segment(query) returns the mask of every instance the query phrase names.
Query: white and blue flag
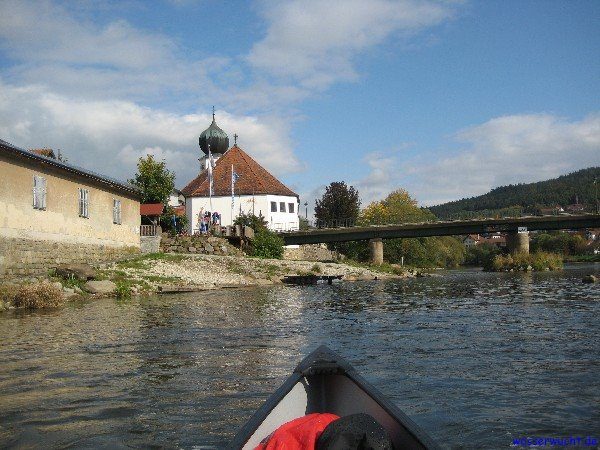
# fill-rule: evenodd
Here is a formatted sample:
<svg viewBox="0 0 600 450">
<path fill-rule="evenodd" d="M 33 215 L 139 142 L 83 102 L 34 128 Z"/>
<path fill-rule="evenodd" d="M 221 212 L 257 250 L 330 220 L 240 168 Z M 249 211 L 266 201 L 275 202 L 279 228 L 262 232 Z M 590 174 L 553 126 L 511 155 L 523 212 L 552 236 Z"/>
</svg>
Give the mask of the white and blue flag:
<svg viewBox="0 0 600 450">
<path fill-rule="evenodd" d="M 232 205 L 232 211 L 234 207 L 235 191 L 235 184 L 238 179 L 239 179 L 240 175 L 235 172 L 234 167 L 232 164 L 231 169 L 231 185 Z"/>
</svg>

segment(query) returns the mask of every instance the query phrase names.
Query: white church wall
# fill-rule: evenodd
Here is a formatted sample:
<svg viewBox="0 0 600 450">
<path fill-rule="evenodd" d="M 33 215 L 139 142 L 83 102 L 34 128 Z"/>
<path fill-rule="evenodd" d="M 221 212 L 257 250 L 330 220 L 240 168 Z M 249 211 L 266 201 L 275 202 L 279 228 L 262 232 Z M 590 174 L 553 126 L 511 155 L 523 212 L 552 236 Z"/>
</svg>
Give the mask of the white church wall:
<svg viewBox="0 0 600 450">
<path fill-rule="evenodd" d="M 299 223 L 298 208 L 299 206 L 297 197 L 293 196 L 285 196 L 267 195 L 268 215 L 265 216 L 269 224 L 269 229 L 280 231 L 293 231 L 299 229 Z M 274 202 L 276 211 L 272 210 L 272 202 Z M 291 209 L 289 205 L 293 205 Z"/>
<path fill-rule="evenodd" d="M 221 225 L 226 226 L 231 225 L 240 212 L 247 214 L 253 213 L 258 216 L 262 214 L 268 224 L 268 227 L 273 230 L 297 230 L 299 227 L 299 220 L 297 211 L 298 207 L 298 202 L 296 197 L 286 196 L 264 195 L 247 195 L 237 196 L 236 194 L 235 198 L 233 216 L 231 206 L 231 196 L 216 196 L 212 198 L 212 210 L 210 204 L 210 199 L 207 197 L 191 197 L 186 199 L 186 214 L 188 217 L 188 232 L 193 233 L 199 231 L 198 215 L 207 211 L 218 212 L 221 216 Z M 276 202 L 277 208 L 277 212 L 271 212 L 271 201 Z M 288 212 L 290 203 L 294 204 L 294 213 Z M 280 203 L 285 203 L 285 212 L 280 212 Z"/>
</svg>

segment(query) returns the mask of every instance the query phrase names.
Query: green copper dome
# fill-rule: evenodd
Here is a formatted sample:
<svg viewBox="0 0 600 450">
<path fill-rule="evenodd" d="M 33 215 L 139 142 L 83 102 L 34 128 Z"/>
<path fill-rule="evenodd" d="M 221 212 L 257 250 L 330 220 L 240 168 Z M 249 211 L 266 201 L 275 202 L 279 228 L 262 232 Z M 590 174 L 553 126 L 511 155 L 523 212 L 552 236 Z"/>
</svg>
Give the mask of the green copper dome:
<svg viewBox="0 0 600 450">
<path fill-rule="evenodd" d="M 216 154 L 214 153 L 223 154 L 229 149 L 229 140 L 228 136 L 216 123 L 213 111 L 213 120 L 210 126 L 200 134 L 199 143 L 201 150 L 208 155 L 208 149 L 210 145 L 211 153 Z"/>
</svg>

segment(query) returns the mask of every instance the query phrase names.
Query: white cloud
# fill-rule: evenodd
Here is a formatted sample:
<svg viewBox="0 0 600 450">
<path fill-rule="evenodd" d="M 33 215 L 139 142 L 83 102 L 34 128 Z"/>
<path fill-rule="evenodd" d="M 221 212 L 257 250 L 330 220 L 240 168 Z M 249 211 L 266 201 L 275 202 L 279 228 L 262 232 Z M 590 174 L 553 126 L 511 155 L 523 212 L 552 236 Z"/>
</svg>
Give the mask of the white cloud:
<svg viewBox="0 0 600 450">
<path fill-rule="evenodd" d="M 369 152 L 363 159 L 369 167 L 370 172 L 366 177 L 354 183 L 359 192 L 363 207 L 375 200 L 379 200 L 385 198 L 394 188 L 390 187 L 394 181 L 398 179 L 397 173 L 399 159 L 396 153 Z"/>
<path fill-rule="evenodd" d="M 339 80 L 353 80 L 356 76 L 354 61 L 357 55 L 395 35 L 412 33 L 437 24 L 451 16 L 452 11 L 448 3 L 414 0 L 332 0 L 325 2 L 318 0 L 290 0 L 286 1 L 264 1 L 261 13 L 269 24 L 265 38 L 254 45 L 247 59 L 256 68 L 272 75 L 298 81 L 305 87 L 311 89 L 324 88 Z"/>
<path fill-rule="evenodd" d="M 219 124 L 226 130 L 240 135 L 240 144 L 276 175 L 300 169 L 302 165 L 293 153 L 290 131 L 299 102 L 334 82 L 354 78 L 354 57 L 394 35 L 413 32 L 440 22 L 452 13 L 447 5 L 421 0 L 392 1 L 388 0 L 316 2 L 287 1 L 264 3 L 262 11 L 268 27 L 266 37 L 254 46 L 246 59 L 215 54 L 193 60 L 180 42 L 163 33 L 141 29 L 122 19 L 105 19 L 120 14 L 123 8 L 141 8 L 140 4 L 84 1 L 59 3 L 48 0 L 5 0 L 0 2 L 0 49 L 7 60 L 0 76 L 1 136 L 19 146 L 49 146 L 61 148 L 73 162 L 121 177 L 131 176 L 132 159 L 146 151 L 154 151 L 163 156 L 177 173 L 179 182 L 184 182 L 196 172 L 197 136 L 207 123 L 206 115 L 184 115 L 167 111 L 193 111 L 199 106 L 215 104 L 236 114 L 219 113 Z M 255 70 L 248 71 L 248 61 Z"/>
<path fill-rule="evenodd" d="M 370 173 L 356 184 L 362 196 L 371 200 L 381 198 L 398 187 L 404 187 L 423 204 L 430 205 L 482 194 L 495 187 L 510 184 L 534 182 L 556 177 L 583 168 L 600 165 L 600 114 L 592 114 L 578 121 L 574 121 L 548 114 L 523 114 L 494 118 L 482 124 L 459 131 L 455 137 L 464 147 L 443 159 L 431 154 L 406 159 L 393 155 L 369 155 Z"/>
<path fill-rule="evenodd" d="M 85 98 L 114 98 L 153 101 L 157 98 L 179 101 L 186 96 L 198 96 L 203 92 L 221 92 L 212 80 L 213 72 L 227 72 L 230 60 L 222 56 L 214 55 L 201 60 L 189 60 L 175 41 L 166 35 L 148 32 L 134 27 L 125 20 L 117 19 L 101 24 L 96 21 L 93 8 L 84 8 L 75 13 L 76 5 L 71 4 L 70 11 L 58 4 L 48 1 L 6 0 L 0 3 L 0 49 L 15 62 L 10 68 L 4 70 L 4 78 L 20 84 L 43 84 L 55 92 Z"/>
<path fill-rule="evenodd" d="M 196 176 L 199 170 L 198 158 L 200 154 L 197 140 L 200 133 L 209 125 L 212 118 L 207 114 L 180 115 L 159 110 L 140 106 L 132 102 L 120 100 L 87 100 L 75 99 L 52 93 L 40 86 L 18 87 L 0 82 L 0 138 L 19 146 L 27 148 L 47 146 L 61 151 L 72 163 L 121 179 L 130 178 L 135 172 L 137 159 L 148 152 L 167 161 L 169 168 L 177 173 L 178 186 L 182 186 Z M 222 111 L 217 111 L 218 124 L 231 136 L 235 133 L 240 135 L 239 144 L 254 158 L 277 176 L 301 168 L 292 151 L 287 124 L 276 118 L 237 115 Z"/>
<path fill-rule="evenodd" d="M 57 62 L 81 65 L 101 65 L 131 69 L 147 68 L 159 62 L 171 59 L 174 48 L 174 44 L 164 36 L 146 33 L 132 27 L 124 20 L 113 21 L 102 27 L 86 21 L 78 20 L 58 5 L 46 1 L 34 2 L 5 0 L 0 5 L 0 34 L 4 48 L 12 57 L 33 62 Z"/>
</svg>

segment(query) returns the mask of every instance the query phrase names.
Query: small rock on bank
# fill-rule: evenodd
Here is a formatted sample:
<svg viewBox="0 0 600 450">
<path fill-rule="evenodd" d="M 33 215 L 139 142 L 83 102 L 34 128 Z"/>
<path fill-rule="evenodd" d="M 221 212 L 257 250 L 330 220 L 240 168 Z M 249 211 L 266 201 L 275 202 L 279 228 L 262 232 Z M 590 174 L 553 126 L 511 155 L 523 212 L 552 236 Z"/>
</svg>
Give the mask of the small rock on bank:
<svg viewBox="0 0 600 450">
<path fill-rule="evenodd" d="M 587 275 L 583 277 L 582 282 L 585 283 L 594 283 L 598 281 L 598 279 L 596 276 L 592 275 Z"/>
<path fill-rule="evenodd" d="M 55 270 L 56 275 L 60 276 L 64 279 L 75 278 L 82 281 L 85 281 L 93 279 L 96 277 L 96 270 L 91 266 L 87 264 L 64 264 L 56 267 Z"/>
<path fill-rule="evenodd" d="M 107 280 L 102 280 L 100 281 L 89 281 L 85 283 L 83 287 L 85 291 L 94 294 L 111 294 L 115 292 L 117 285 L 111 281 Z"/>
</svg>

